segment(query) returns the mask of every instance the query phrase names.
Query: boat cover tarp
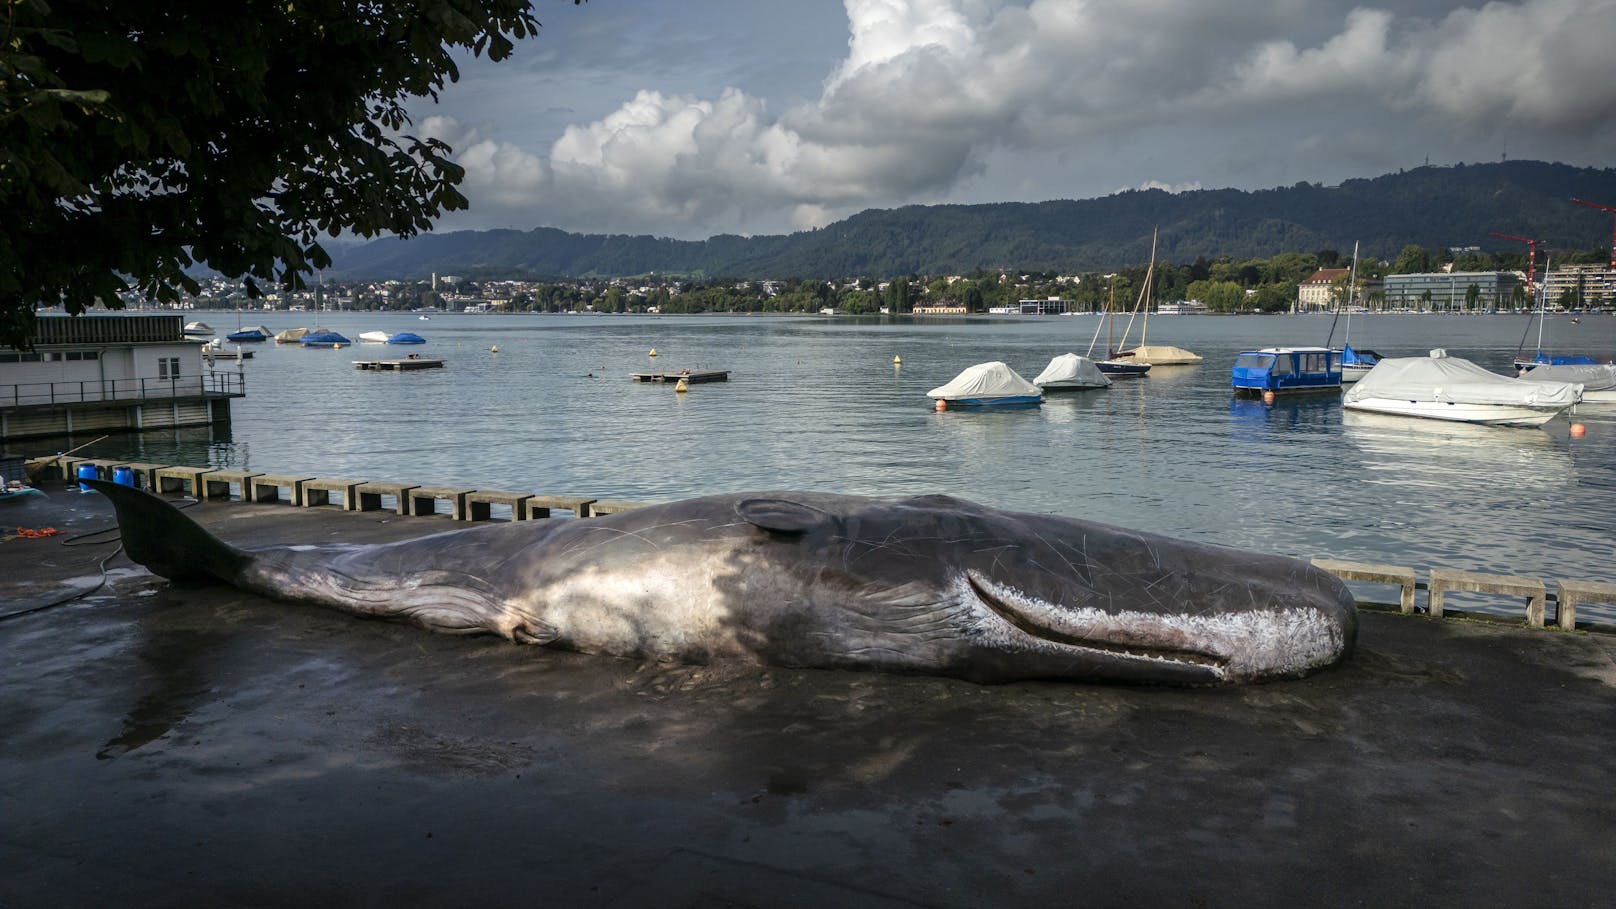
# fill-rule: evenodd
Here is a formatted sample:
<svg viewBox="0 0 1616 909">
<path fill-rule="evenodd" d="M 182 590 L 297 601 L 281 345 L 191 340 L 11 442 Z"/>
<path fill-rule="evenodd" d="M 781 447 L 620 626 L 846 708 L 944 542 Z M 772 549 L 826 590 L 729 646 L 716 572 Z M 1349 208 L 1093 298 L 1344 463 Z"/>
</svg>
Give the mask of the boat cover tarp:
<svg viewBox="0 0 1616 909">
<path fill-rule="evenodd" d="M 386 343 L 389 339 L 388 333 L 384 331 L 367 331 L 359 334 L 358 339 L 363 342 Z"/>
<path fill-rule="evenodd" d="M 1348 404 L 1367 399 L 1388 399 L 1427 402 L 1569 407 L 1577 402 L 1583 392 L 1580 384 L 1556 382 L 1539 382 L 1499 376 L 1461 357 L 1383 358 L 1344 395 L 1343 403 Z"/>
<path fill-rule="evenodd" d="M 1033 384 L 1040 386 L 1069 387 L 1106 387 L 1112 384 L 1110 379 L 1101 372 L 1092 360 L 1074 353 L 1067 353 L 1053 358 L 1042 372 L 1033 380 Z"/>
<path fill-rule="evenodd" d="M 281 331 L 274 336 L 274 340 L 278 342 L 296 341 L 300 340 L 308 334 L 310 330 L 305 327 L 300 327 Z"/>
<path fill-rule="evenodd" d="M 1158 345 L 1145 345 L 1134 348 L 1126 353 L 1139 360 L 1156 365 L 1179 365 L 1203 362 L 1201 357 L 1181 347 Z"/>
<path fill-rule="evenodd" d="M 1545 365 L 1534 368 L 1524 378 L 1530 381 L 1569 382 L 1583 385 L 1585 391 L 1600 391 L 1616 389 L 1616 365 L 1608 364 L 1596 364 L 1592 365 Z"/>
<path fill-rule="evenodd" d="M 947 400 L 1025 396 L 1039 397 L 1043 393 L 1039 387 L 1029 382 L 1002 362 L 994 361 L 968 367 L 951 381 L 928 392 L 928 397 Z"/>
<path fill-rule="evenodd" d="M 425 343 L 425 339 L 417 334 L 410 332 L 399 332 L 388 337 L 387 342 L 391 344 L 414 344 Z"/>
<path fill-rule="evenodd" d="M 325 330 L 311 333 L 306 335 L 301 339 L 303 344 L 311 346 L 337 343 L 342 344 L 351 344 L 350 339 L 334 331 Z"/>
</svg>

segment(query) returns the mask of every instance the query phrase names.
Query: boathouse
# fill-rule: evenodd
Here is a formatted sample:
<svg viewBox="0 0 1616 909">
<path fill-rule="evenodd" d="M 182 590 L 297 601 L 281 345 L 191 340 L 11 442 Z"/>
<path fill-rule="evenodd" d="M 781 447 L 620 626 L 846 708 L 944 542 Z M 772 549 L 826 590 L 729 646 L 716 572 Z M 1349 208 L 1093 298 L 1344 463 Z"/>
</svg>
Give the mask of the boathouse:
<svg viewBox="0 0 1616 909">
<path fill-rule="evenodd" d="M 204 363 L 199 342 L 185 339 L 181 315 L 149 314 L 75 316 L 42 315 L 37 318 L 34 348 L 26 351 L 0 347 L 0 441 L 93 432 L 116 432 L 228 423 L 230 419 L 230 400 L 245 395 L 245 375 L 237 369 L 213 370 Z"/>
</svg>

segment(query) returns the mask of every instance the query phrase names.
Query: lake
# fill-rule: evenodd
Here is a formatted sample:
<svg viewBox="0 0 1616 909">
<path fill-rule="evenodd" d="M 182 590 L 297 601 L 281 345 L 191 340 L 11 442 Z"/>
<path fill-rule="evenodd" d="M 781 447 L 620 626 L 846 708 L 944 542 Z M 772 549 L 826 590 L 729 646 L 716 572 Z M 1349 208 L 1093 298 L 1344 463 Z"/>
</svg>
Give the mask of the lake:
<svg viewBox="0 0 1616 909">
<path fill-rule="evenodd" d="M 876 495 L 944 492 L 1008 508 L 1062 514 L 1227 545 L 1286 554 L 1616 581 L 1616 408 L 1587 409 L 1538 429 L 1488 428 L 1343 413 L 1337 394 L 1264 403 L 1231 398 L 1228 369 L 1241 349 L 1282 344 L 1324 344 L 1331 316 L 1154 316 L 1147 342 L 1187 347 L 1206 358 L 1200 366 L 1163 367 L 1105 390 L 1053 395 L 1039 408 L 1001 412 L 935 411 L 925 393 L 974 363 L 1001 359 L 1030 380 L 1058 353 L 1088 351 L 1098 316 L 980 318 L 514 315 L 327 313 L 320 323 L 355 338 L 365 330 L 416 331 L 429 343 L 410 347 L 360 344 L 339 351 L 259 344 L 243 365 L 248 388 L 230 427 L 114 437 L 86 452 L 101 457 L 658 501 L 719 492 L 804 489 Z M 1527 316 L 1386 315 L 1353 317 L 1351 341 L 1389 356 L 1420 355 L 1437 345 L 1502 373 L 1523 340 L 1537 341 Z M 1551 317 L 1544 340 L 1553 352 L 1616 356 L 1616 316 Z M 680 395 L 669 385 L 632 383 L 631 372 L 681 368 L 731 370 L 730 382 L 697 385 Z M 409 352 L 447 360 L 445 369 L 400 373 L 356 370 L 353 360 L 402 357 Z M 314 325 L 311 313 L 245 314 L 245 325 Z M 67 441 L 13 445 L 31 454 L 54 453 Z M 1455 606 L 1512 608 L 1506 601 L 1458 598 Z M 235 330 L 233 314 L 204 313 L 220 332 Z M 1587 607 L 1589 618 L 1616 619 L 1616 611 Z M 1571 421 L 1585 425 L 1585 438 L 1569 438 Z"/>
</svg>

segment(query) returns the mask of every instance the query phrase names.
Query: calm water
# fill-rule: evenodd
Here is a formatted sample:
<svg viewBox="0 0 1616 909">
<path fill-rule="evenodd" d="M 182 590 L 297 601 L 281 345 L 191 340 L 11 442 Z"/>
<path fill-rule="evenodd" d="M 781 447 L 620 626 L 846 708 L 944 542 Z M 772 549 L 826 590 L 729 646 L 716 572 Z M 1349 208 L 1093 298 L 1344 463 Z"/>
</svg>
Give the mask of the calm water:
<svg viewBox="0 0 1616 909">
<path fill-rule="evenodd" d="M 1585 438 L 1570 439 L 1565 417 L 1541 429 L 1498 429 L 1343 414 L 1337 394 L 1264 404 L 1231 399 L 1227 369 L 1243 347 L 1324 343 L 1330 317 L 1155 317 L 1148 341 L 1188 347 L 1206 358 L 1200 367 L 1156 367 L 1146 379 L 1121 381 L 1109 390 L 1053 396 L 1040 408 L 1005 412 L 935 411 L 924 393 L 972 364 L 997 358 L 1031 379 L 1055 354 L 1087 351 L 1096 316 L 964 321 L 726 316 L 432 316 L 335 314 L 321 322 L 354 338 L 364 330 L 417 331 L 429 341 L 412 349 L 361 344 L 337 351 L 256 345 L 232 427 L 111 438 L 91 450 L 100 456 L 634 499 L 663 499 L 756 489 L 810 489 L 880 495 L 944 492 L 1016 509 L 1053 512 L 1212 542 L 1288 554 L 1616 581 L 1616 408 L 1582 410 Z M 1436 345 L 1502 372 L 1526 330 L 1526 316 L 1382 316 L 1353 318 L 1352 341 L 1387 355 L 1417 355 Z M 1616 316 L 1551 319 L 1545 346 L 1609 359 L 1616 354 Z M 631 383 L 633 370 L 729 368 L 730 383 L 697 385 L 681 396 L 668 385 Z M 448 360 L 447 369 L 399 374 L 355 370 L 355 359 L 403 356 L 407 351 Z M 243 316 L 277 330 L 311 322 L 308 318 Z M 215 313 L 206 319 L 222 331 L 234 330 L 234 317 Z M 52 439 L 29 451 L 49 454 L 71 443 Z"/>
</svg>

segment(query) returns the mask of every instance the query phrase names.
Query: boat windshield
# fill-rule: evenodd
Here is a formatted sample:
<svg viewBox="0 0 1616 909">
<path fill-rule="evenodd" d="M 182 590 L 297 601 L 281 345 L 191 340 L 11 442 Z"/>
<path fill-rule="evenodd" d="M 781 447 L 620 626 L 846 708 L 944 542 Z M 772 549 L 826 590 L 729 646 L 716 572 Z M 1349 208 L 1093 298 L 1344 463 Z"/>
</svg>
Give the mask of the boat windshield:
<svg viewBox="0 0 1616 909">
<path fill-rule="evenodd" d="M 1292 357 L 1288 356 L 1274 358 L 1273 363 L 1269 370 L 1270 374 L 1275 376 L 1288 375 L 1292 374 Z"/>
<path fill-rule="evenodd" d="M 1272 364 L 1274 359 L 1272 355 L 1249 353 L 1239 356 L 1235 364 L 1235 368 L 1248 369 L 1266 369 Z"/>
</svg>

